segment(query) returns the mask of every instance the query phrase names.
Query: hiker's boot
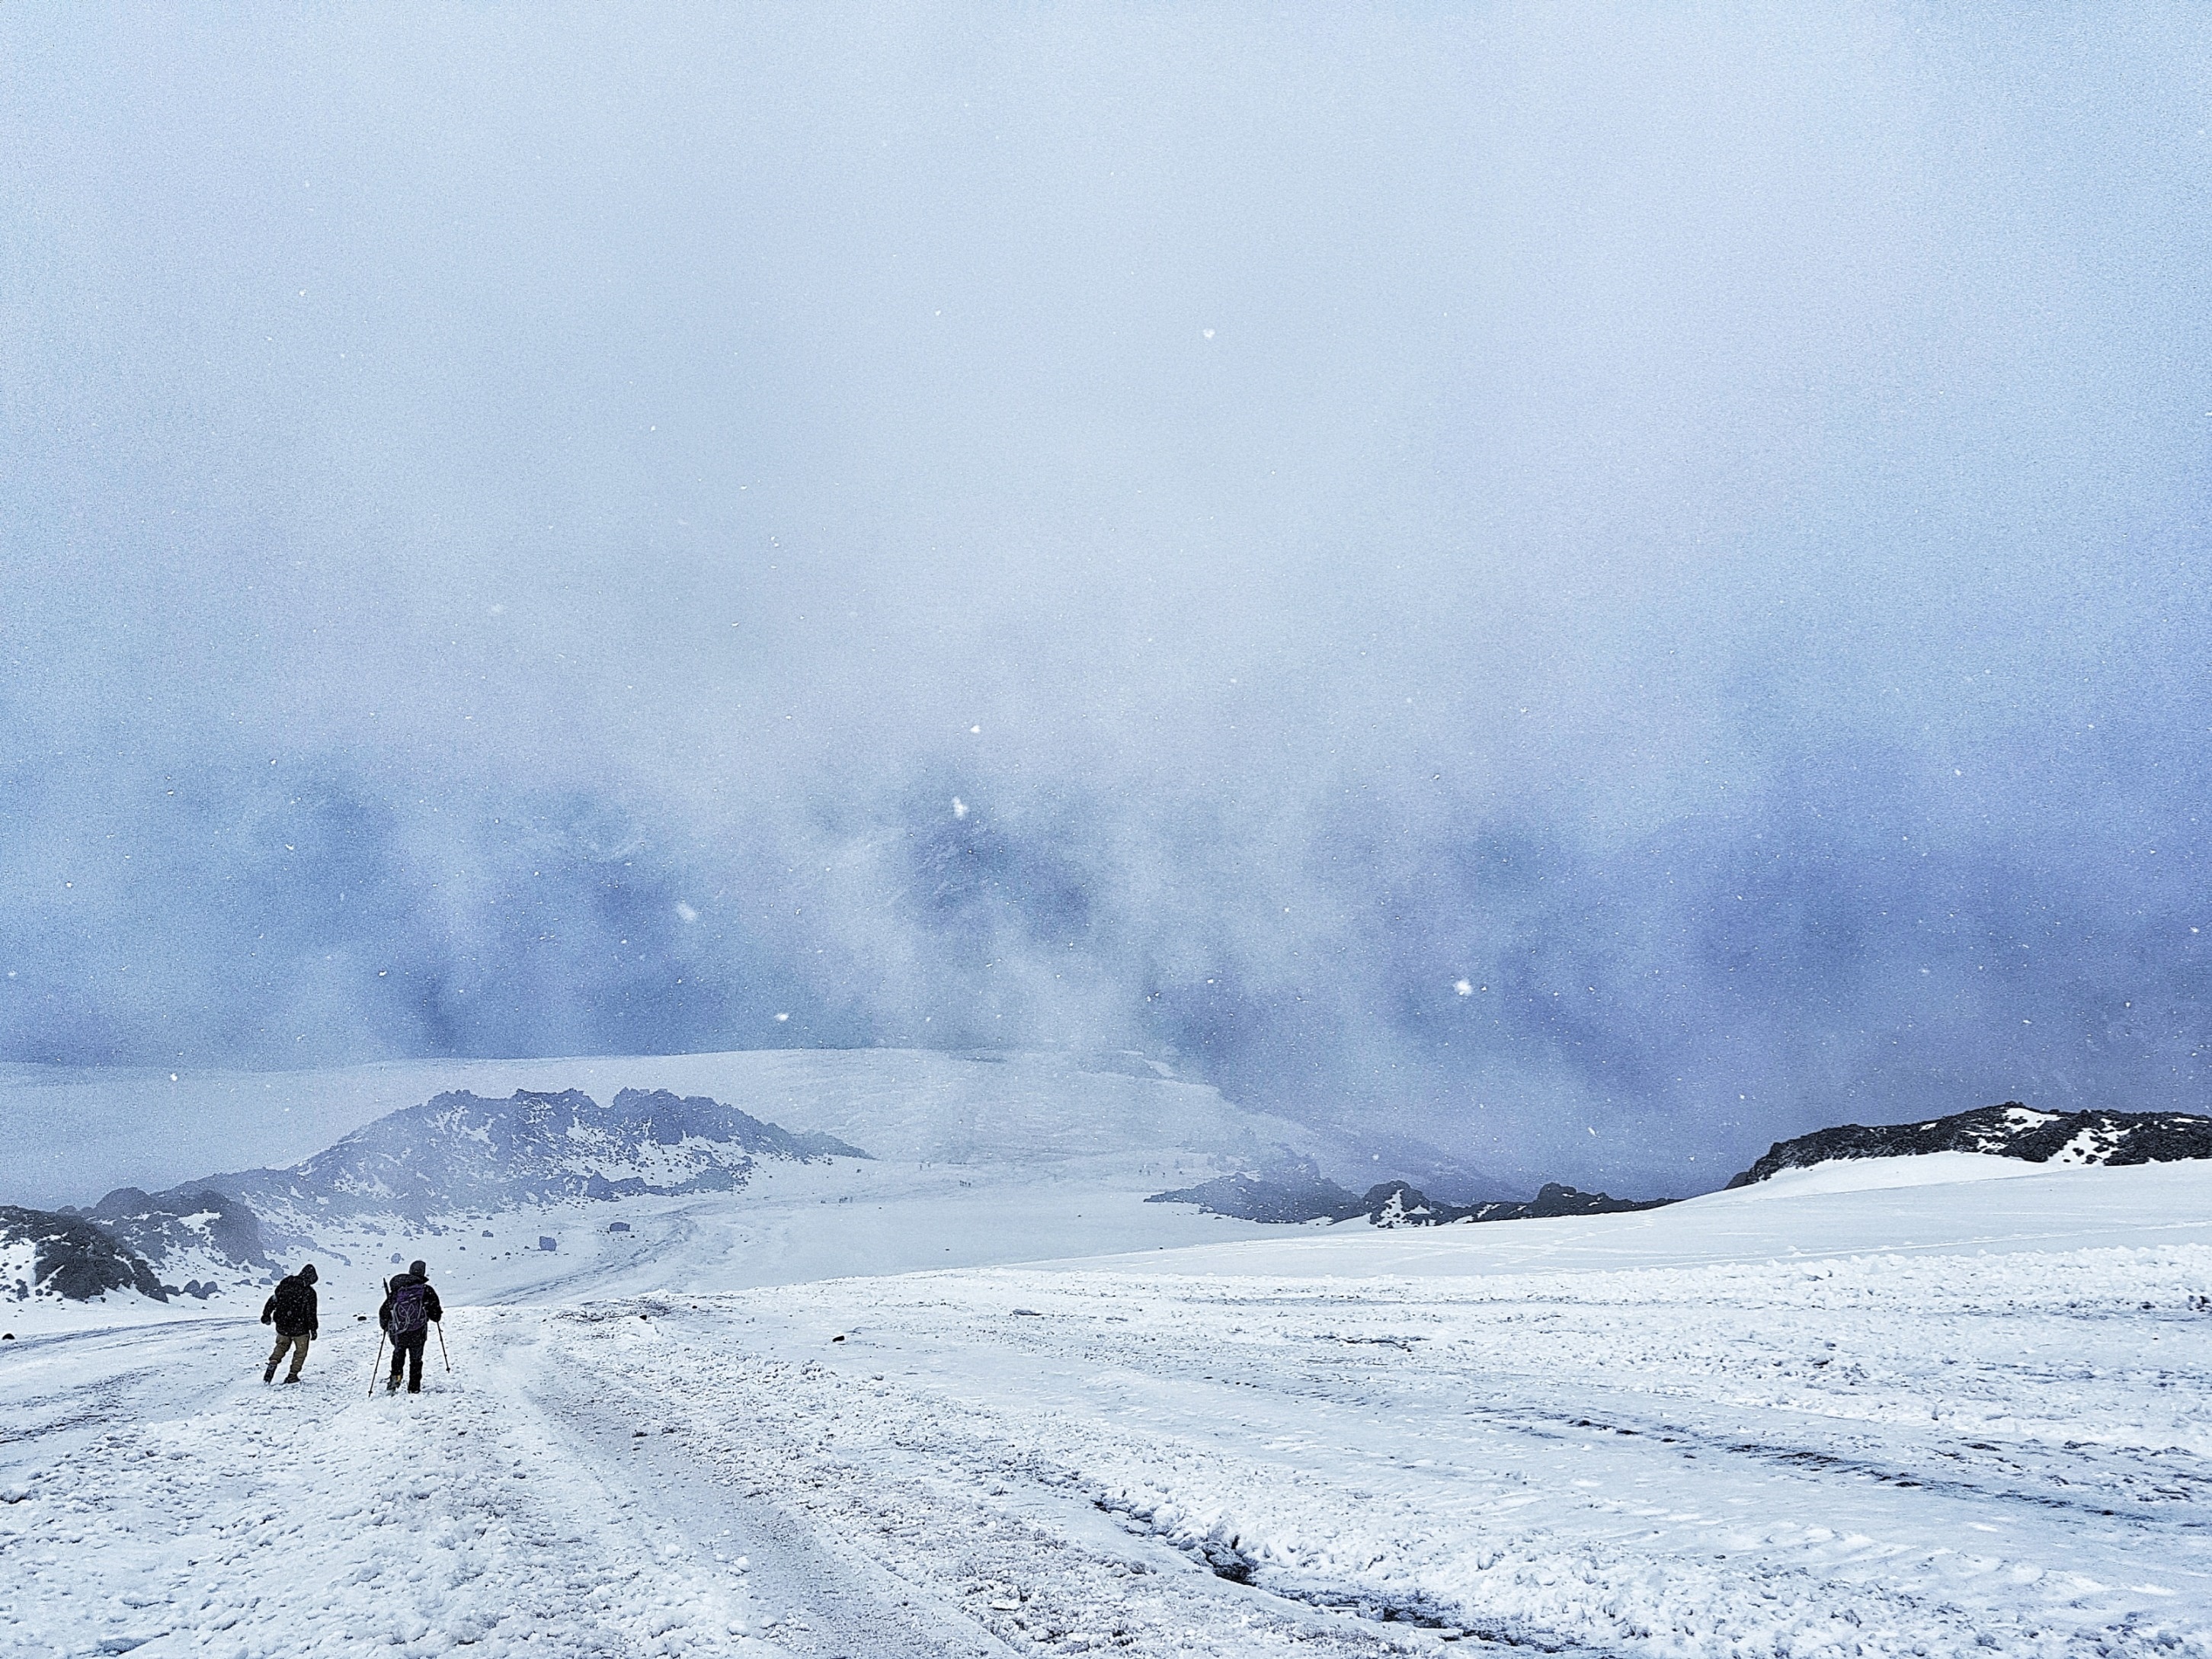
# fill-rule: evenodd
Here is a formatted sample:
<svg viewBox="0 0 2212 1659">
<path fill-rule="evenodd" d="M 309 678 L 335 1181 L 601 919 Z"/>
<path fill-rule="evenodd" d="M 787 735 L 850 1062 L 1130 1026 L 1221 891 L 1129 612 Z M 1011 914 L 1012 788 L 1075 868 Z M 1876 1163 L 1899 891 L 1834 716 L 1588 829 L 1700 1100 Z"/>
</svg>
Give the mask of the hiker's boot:
<svg viewBox="0 0 2212 1659">
<path fill-rule="evenodd" d="M 264 1369 L 264 1384 L 271 1382 L 274 1379 L 276 1366 L 272 1362 L 268 1367 Z"/>
</svg>

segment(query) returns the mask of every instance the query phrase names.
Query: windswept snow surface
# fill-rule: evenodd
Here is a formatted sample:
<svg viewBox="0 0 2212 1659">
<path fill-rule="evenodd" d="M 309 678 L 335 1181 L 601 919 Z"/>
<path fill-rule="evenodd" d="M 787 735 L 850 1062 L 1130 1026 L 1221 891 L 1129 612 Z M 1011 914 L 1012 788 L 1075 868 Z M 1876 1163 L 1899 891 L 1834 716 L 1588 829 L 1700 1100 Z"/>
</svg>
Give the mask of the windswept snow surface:
<svg viewBox="0 0 2212 1659">
<path fill-rule="evenodd" d="M 453 1374 L 433 1366 L 424 1396 L 363 1399 L 374 1334 L 330 1311 L 305 1384 L 264 1388 L 262 1328 L 220 1320 L 43 1335 L 0 1350 L 0 1650 L 13 1654 L 949 1654 L 1376 1655 L 1492 1642 L 1613 1656 L 2212 1655 L 2212 1164 L 2195 1163 L 1781 1195 L 1749 1189 L 1642 1214 L 1392 1232 L 1358 1225 L 1106 1258 L 743 1287 L 728 1239 L 672 1203 L 648 1237 L 452 1313 Z"/>
</svg>

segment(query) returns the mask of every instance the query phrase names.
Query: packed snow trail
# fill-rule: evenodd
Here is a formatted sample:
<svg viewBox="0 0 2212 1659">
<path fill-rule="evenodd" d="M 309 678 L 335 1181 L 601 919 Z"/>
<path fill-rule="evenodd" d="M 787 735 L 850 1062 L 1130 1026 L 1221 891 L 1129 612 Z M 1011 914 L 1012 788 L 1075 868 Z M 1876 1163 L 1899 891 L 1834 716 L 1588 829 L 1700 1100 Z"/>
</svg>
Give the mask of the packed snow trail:
<svg viewBox="0 0 2212 1659">
<path fill-rule="evenodd" d="M 621 1306 L 453 1310 L 447 1321 L 456 1372 L 432 1362 L 422 1395 L 366 1395 L 374 1334 L 357 1327 L 318 1346 L 301 1385 L 260 1383 L 266 1332 L 239 1321 L 45 1338 L 10 1346 L 0 1384 L 0 1652 L 11 1656 L 213 1654 L 237 1659 L 362 1652 L 556 1656 L 784 1654 L 831 1659 L 990 1659 L 1036 1648 L 1022 1636 L 1026 1595 L 983 1569 L 1036 1581 L 1032 1553 L 1066 1549 L 1050 1528 L 971 1533 L 980 1516 L 972 1493 L 926 1509 L 915 1492 L 845 1464 L 806 1416 L 810 1391 L 784 1401 L 702 1395 L 704 1350 L 672 1363 L 650 1309 Z M 1130 1540 L 1079 1504 L 1097 1647 L 1127 1651 L 1133 1640 L 1120 1602 L 1150 1575 L 1174 1582 L 1142 1601 L 1143 1651 L 1229 1655 L 1297 1651 L 1330 1659 L 1404 1651 L 1392 1635 L 1315 1631 L 1308 1609 L 1237 1592 L 1169 1549 Z M 928 1559 L 884 1559 L 873 1528 L 853 1528 L 852 1484 L 878 1487 L 867 1516 L 889 1533 L 943 1524 Z M 1092 1643 L 1062 1630 L 1052 1650 L 1078 1652 Z M 974 1615 L 980 1610 L 1015 1636 L 1012 1648 Z M 975 1598 L 1022 1597 L 992 1613 Z"/>
<path fill-rule="evenodd" d="M 467 1313 L 448 1322 L 465 1370 L 448 1378 L 433 1350 L 424 1395 L 364 1397 L 374 1334 L 361 1327 L 318 1344 L 300 1385 L 261 1383 L 261 1327 L 208 1324 L 136 1334 L 128 1370 L 83 1373 L 124 1356 L 88 1337 L 24 1343 L 5 1373 L 7 1419 L 43 1417 L 56 1431 L 12 1443 L 0 1525 L 0 1651 L 44 1656 L 100 1653 L 258 1655 L 448 1650 L 586 1656 L 744 1652 L 740 1638 L 757 1613 L 741 1571 L 637 1510 L 635 1495 L 576 1462 L 556 1430 L 492 1371 Z M 103 1402 L 70 1426 L 70 1401 Z"/>
<path fill-rule="evenodd" d="M 855 1644 L 807 1644 L 805 1632 L 771 1632 L 793 1650 L 893 1658 L 908 1652 L 1126 1652 L 1182 1656 L 1310 1655 L 1315 1659 L 1368 1659 L 1433 1648 L 1437 1632 L 1399 1626 L 1346 1626 L 1309 1607 L 1230 1582 L 1163 1541 L 1120 1527 L 1054 1470 L 1008 1463 L 1005 1448 L 988 1443 L 994 1420 L 957 1411 L 930 1394 L 902 1396 L 885 1417 L 856 1406 L 853 1391 L 878 1402 L 892 1397 L 881 1378 L 857 1377 L 811 1360 L 766 1357 L 732 1337 L 744 1318 L 721 1303 L 658 1297 L 555 1313 L 544 1338 L 553 1367 L 547 1397 L 564 1397 L 570 1421 L 597 1424 L 602 1444 L 638 1460 L 660 1505 L 699 1511 L 699 1488 L 746 1499 L 756 1555 L 799 1547 L 810 1559 L 796 1574 L 822 1621 L 866 1582 L 876 1587 Z"/>
</svg>

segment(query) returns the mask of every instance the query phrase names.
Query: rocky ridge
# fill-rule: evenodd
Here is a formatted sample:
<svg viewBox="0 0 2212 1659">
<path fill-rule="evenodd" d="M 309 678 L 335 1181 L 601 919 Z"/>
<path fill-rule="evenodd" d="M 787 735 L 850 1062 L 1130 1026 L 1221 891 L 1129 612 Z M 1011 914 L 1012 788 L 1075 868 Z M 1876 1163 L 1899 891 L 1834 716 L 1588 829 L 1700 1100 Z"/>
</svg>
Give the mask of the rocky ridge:
<svg viewBox="0 0 2212 1659">
<path fill-rule="evenodd" d="M 1656 1207 L 1672 1200 L 1620 1200 L 1557 1183 L 1546 1183 L 1533 1200 L 1492 1200 L 1457 1206 L 1431 1198 L 1403 1179 L 1377 1183 L 1358 1196 L 1322 1176 L 1310 1163 L 1261 1175 L 1238 1172 L 1189 1188 L 1152 1194 L 1147 1203 L 1194 1203 L 1206 1212 L 1247 1220 L 1291 1224 L 1343 1222 L 1364 1217 L 1371 1225 L 1385 1227 L 1449 1224 L 1631 1212 Z"/>
<path fill-rule="evenodd" d="M 623 1089 L 605 1107 L 580 1091 L 517 1091 L 503 1101 L 453 1091 L 379 1119 L 296 1165 L 210 1176 L 158 1193 L 118 1188 L 87 1210 L 0 1210 L 0 1294 L 53 1294 L 80 1301 L 110 1289 L 133 1289 L 160 1300 L 270 1282 L 278 1269 L 271 1254 L 317 1246 L 318 1232 L 354 1222 L 434 1227 L 434 1218 L 627 1197 L 737 1190 L 760 1158 L 805 1162 L 869 1154 L 826 1133 L 796 1133 L 705 1097 Z"/>
<path fill-rule="evenodd" d="M 1897 1125 L 1833 1127 L 1772 1145 L 1768 1152 L 1727 1183 L 1727 1190 L 1745 1187 L 1787 1170 L 1839 1160 L 1906 1157 L 1953 1151 L 2063 1165 L 2121 1165 L 2212 1158 L 2212 1117 L 2174 1113 L 2131 1113 L 2100 1109 L 2063 1114 L 2037 1110 L 2012 1101 L 1930 1120 Z"/>
</svg>

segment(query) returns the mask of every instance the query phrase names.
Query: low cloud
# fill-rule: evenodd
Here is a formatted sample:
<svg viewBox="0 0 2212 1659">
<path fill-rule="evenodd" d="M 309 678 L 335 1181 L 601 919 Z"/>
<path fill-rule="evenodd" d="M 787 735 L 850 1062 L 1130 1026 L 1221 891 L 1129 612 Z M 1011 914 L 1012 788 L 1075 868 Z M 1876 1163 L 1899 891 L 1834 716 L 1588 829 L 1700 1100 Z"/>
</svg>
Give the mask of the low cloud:
<svg viewBox="0 0 2212 1659">
<path fill-rule="evenodd" d="M 4 701 L 0 701 L 0 1058 L 167 1066 L 875 1042 L 1139 1048 L 1283 1109 L 1423 1133 L 1500 1170 L 1667 1186 L 1814 1123 L 1985 1103 L 2201 1105 L 2205 747 L 2206 213 L 2193 11 L 2122 7 L 2094 41 L 2008 14 L 1923 29 L 1875 5 L 1794 19 L 1665 20 L 1510 6 L 1468 17 L 1065 12 L 1018 20 L 950 5 L 884 17 L 804 8 L 542 18 L 471 9 L 391 35 L 362 18 L 178 14 L 120 27 L 10 13 L 7 302 Z"/>
</svg>

